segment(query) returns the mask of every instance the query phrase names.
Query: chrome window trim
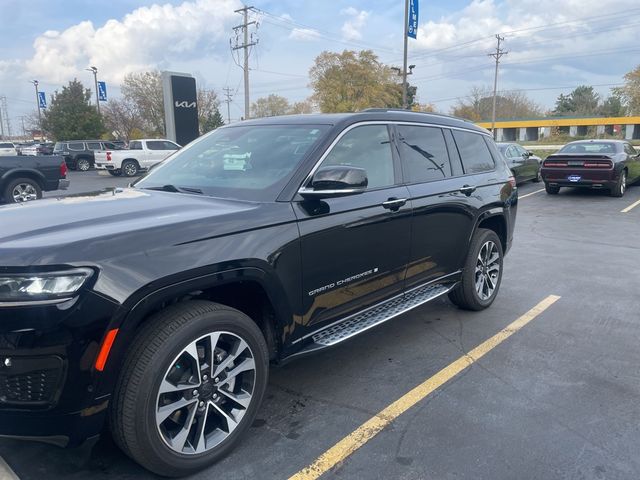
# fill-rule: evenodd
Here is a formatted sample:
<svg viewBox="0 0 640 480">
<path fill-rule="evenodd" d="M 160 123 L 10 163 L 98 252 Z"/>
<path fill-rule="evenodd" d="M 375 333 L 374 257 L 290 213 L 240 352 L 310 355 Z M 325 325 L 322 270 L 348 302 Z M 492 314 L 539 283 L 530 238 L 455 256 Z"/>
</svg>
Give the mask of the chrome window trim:
<svg viewBox="0 0 640 480">
<path fill-rule="evenodd" d="M 340 133 L 328 147 L 303 181 L 298 190 L 298 194 L 304 192 L 306 186 L 310 181 L 322 163 L 333 149 L 346 133 L 355 128 L 368 125 L 385 125 L 389 126 L 394 125 L 404 125 L 417 126 L 434 127 L 442 129 L 447 128 L 447 129 L 456 130 L 472 133 L 487 137 L 492 138 L 489 133 L 478 132 L 474 130 L 470 129 L 433 123 L 417 122 L 413 121 L 371 120 L 369 121 L 363 121 L 352 124 L 340 132 Z M 495 159 L 494 161 L 494 168 L 495 166 Z"/>
</svg>

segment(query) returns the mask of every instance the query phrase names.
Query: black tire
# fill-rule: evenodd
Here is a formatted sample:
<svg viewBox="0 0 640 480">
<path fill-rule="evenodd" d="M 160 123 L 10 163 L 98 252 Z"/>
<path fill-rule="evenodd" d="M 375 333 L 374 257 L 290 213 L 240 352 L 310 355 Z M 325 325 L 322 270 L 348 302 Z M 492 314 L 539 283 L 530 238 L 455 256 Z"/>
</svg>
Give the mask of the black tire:
<svg viewBox="0 0 640 480">
<path fill-rule="evenodd" d="M 618 181 L 614 187 L 610 191 L 611 196 L 619 198 L 623 197 L 626 191 L 627 173 L 624 169 L 620 174 Z"/>
<path fill-rule="evenodd" d="M 554 195 L 558 194 L 560 190 L 560 187 L 558 186 L 552 186 L 546 183 L 545 184 L 545 189 L 547 194 Z"/>
<path fill-rule="evenodd" d="M 477 311 L 482 310 L 490 306 L 496 298 L 501 282 L 503 267 L 503 252 L 501 243 L 499 237 L 493 230 L 483 229 L 478 229 L 472 240 L 464 267 L 460 284 L 453 290 L 449 294 L 450 300 L 461 309 Z M 482 298 L 476 288 L 476 268 L 478 263 L 478 259 L 481 250 L 489 241 L 495 246 L 498 256 L 497 262 L 499 267 L 497 279 L 493 292 L 486 298 Z"/>
<path fill-rule="evenodd" d="M 114 170 L 107 170 L 109 174 L 113 176 L 118 177 L 122 175 L 122 170 L 118 169 Z"/>
<path fill-rule="evenodd" d="M 91 162 L 89 159 L 85 158 L 79 158 L 76 163 L 77 170 L 84 172 L 85 172 L 91 169 Z"/>
<path fill-rule="evenodd" d="M 148 470 L 163 476 L 183 476 L 194 473 L 210 465 L 225 456 L 239 441 L 243 432 L 252 424 L 262 400 L 267 385 L 269 356 L 266 342 L 258 326 L 245 314 L 229 307 L 206 301 L 193 300 L 168 307 L 147 320 L 131 344 L 117 383 L 110 410 L 110 424 L 114 439 L 124 452 Z M 159 399 L 159 388 L 168 372 L 178 363 L 181 353 L 187 346 L 211 333 L 221 331 L 230 333 L 246 342 L 253 357 L 255 368 L 253 375 L 253 393 L 243 416 L 235 428 L 221 443 L 202 453 L 180 453 L 171 448 L 165 441 L 156 422 L 156 410 Z M 200 388 L 204 391 L 204 383 Z"/>
<path fill-rule="evenodd" d="M 7 184 L 3 193 L 3 198 L 6 203 L 20 203 L 34 200 L 42 198 L 42 190 L 39 184 L 35 180 L 28 178 L 18 178 L 11 180 Z M 24 192 L 23 200 L 20 200 L 15 197 L 15 189 L 19 189 Z M 26 198 L 28 194 L 30 198 Z M 32 198 L 34 194 L 36 198 Z"/>
<path fill-rule="evenodd" d="M 136 176 L 139 172 L 139 166 L 137 162 L 133 160 L 126 160 L 122 163 L 121 168 L 122 174 L 127 177 L 132 177 Z"/>
</svg>

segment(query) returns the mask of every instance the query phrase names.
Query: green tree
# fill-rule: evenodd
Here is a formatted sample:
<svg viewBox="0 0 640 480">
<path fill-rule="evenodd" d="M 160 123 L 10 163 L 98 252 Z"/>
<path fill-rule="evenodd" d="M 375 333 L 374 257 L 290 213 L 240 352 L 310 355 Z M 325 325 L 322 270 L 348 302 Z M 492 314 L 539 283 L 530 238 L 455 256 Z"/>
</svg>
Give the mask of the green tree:
<svg viewBox="0 0 640 480">
<path fill-rule="evenodd" d="M 251 108 L 252 116 L 256 118 L 284 115 L 290 113 L 291 107 L 288 100 L 284 97 L 276 94 L 271 94 L 266 97 L 259 98 L 252 104 Z"/>
<path fill-rule="evenodd" d="M 197 94 L 197 101 L 199 122 L 200 134 L 204 134 L 225 124 L 219 109 L 220 102 L 215 91 L 214 90 L 198 89 Z"/>
<path fill-rule="evenodd" d="M 225 124 L 222 116 L 217 106 L 214 111 L 202 120 L 200 122 L 200 128 L 201 134 L 203 134 L 216 129 L 224 125 Z"/>
<path fill-rule="evenodd" d="M 614 94 L 608 97 L 600 106 L 598 110 L 599 115 L 606 117 L 616 117 L 625 116 L 625 108 L 620 97 Z"/>
<path fill-rule="evenodd" d="M 613 88 L 613 93 L 618 96 L 619 96 L 626 111 L 630 115 L 640 115 L 640 64 L 635 69 L 624 75 L 624 86 Z"/>
<path fill-rule="evenodd" d="M 590 116 L 599 115 L 600 96 L 592 86 L 582 85 L 577 87 L 568 95 L 560 94 L 556 101 L 556 106 L 553 113 L 556 115 L 569 115 Z"/>
<path fill-rule="evenodd" d="M 70 140 L 98 138 L 104 130 L 101 118 L 98 114 L 95 105 L 91 104 L 92 95 L 90 90 L 86 88 L 75 78 L 59 92 L 56 90 L 51 99 L 49 108 L 44 111 L 42 120 L 43 128 L 54 140 Z"/>
<path fill-rule="evenodd" d="M 359 52 L 346 50 L 341 53 L 323 51 L 315 60 L 314 66 L 310 70 L 311 86 L 314 90 L 313 101 L 319 105 L 321 112 L 345 112 L 356 111 L 371 107 L 401 107 L 402 91 L 397 74 L 389 67 L 380 62 L 375 54 L 369 50 L 364 50 Z"/>
</svg>

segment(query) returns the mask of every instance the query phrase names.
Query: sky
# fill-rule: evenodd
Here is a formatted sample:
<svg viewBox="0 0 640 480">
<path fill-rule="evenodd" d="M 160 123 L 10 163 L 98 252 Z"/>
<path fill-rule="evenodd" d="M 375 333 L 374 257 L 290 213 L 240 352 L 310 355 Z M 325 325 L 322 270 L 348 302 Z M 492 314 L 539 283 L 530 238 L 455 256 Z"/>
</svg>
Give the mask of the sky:
<svg viewBox="0 0 640 480">
<path fill-rule="evenodd" d="M 242 70 L 234 63 L 229 41 L 242 17 L 233 11 L 243 6 L 240 0 L 176 0 L 164 2 L 149 0 L 0 0 L 0 97 L 4 96 L 13 133 L 21 133 L 21 117 L 35 113 L 35 92 L 30 80 L 37 79 L 48 96 L 74 78 L 92 88 L 93 75 L 84 69 L 92 65 L 97 66 L 99 79 L 107 82 L 109 97 L 119 97 L 119 84 L 127 73 L 154 69 L 186 72 L 195 75 L 199 86 L 215 90 L 222 99 L 224 86 L 232 89 L 231 118 L 237 120 L 244 112 Z M 498 90 L 522 90 L 545 109 L 552 109 L 557 96 L 583 84 L 592 85 L 605 98 L 611 87 L 621 83 L 623 75 L 640 64 L 640 3 L 635 0 L 421 0 L 418 39 L 409 39 L 409 63 L 416 66 L 408 81 L 417 86 L 420 103 L 431 103 L 444 114 L 474 87 L 493 86 L 494 62 L 488 55 L 496 48 L 495 34 L 503 35 L 506 54 L 501 60 Z M 254 0 L 251 18 L 259 24 L 254 37 L 260 43 L 250 51 L 251 101 L 274 92 L 295 102 L 310 96 L 308 72 L 318 54 L 325 50 L 332 51 L 372 49 L 387 65 L 402 66 L 404 0 Z"/>
</svg>

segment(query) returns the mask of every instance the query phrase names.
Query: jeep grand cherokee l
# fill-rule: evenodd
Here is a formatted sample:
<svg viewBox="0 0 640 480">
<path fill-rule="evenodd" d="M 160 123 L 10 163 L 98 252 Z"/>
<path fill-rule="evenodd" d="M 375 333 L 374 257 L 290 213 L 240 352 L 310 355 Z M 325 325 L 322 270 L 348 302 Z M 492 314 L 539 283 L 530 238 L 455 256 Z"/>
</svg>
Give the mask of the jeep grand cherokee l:
<svg viewBox="0 0 640 480">
<path fill-rule="evenodd" d="M 107 423 L 118 445 L 145 468 L 162 475 L 179 476 L 201 469 L 227 454 L 253 421 L 266 389 L 269 365 L 338 344 L 401 313 L 445 294 L 462 309 L 481 310 L 493 303 L 502 279 L 503 257 L 511 244 L 517 205 L 516 183 L 486 130 L 452 117 L 396 111 L 373 110 L 352 114 L 287 116 L 247 121 L 221 128 L 193 142 L 128 188 L 0 208 L 0 420 L 0 434 L 73 446 L 100 433 Z"/>
</svg>

